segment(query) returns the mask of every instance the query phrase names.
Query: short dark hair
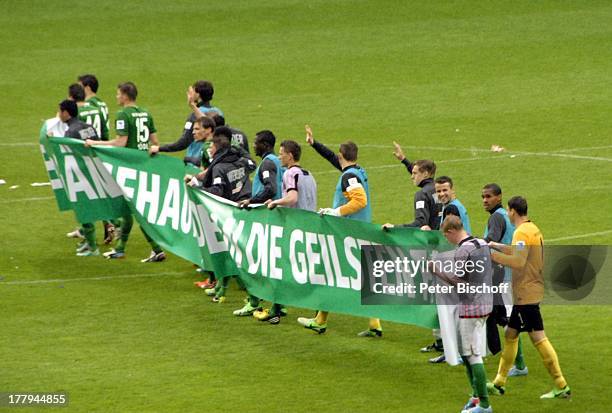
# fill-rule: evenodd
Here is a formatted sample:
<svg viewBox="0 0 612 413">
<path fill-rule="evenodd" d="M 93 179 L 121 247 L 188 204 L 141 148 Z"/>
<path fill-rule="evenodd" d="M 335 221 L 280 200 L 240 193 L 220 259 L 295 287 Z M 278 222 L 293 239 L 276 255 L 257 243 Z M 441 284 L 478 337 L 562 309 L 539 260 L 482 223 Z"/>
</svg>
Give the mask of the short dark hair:
<svg viewBox="0 0 612 413">
<path fill-rule="evenodd" d="M 138 93 L 136 86 L 133 82 L 128 81 L 128 82 L 121 83 L 117 86 L 119 90 L 121 93 L 126 95 L 130 100 L 135 101 L 137 97 Z"/>
<path fill-rule="evenodd" d="M 215 111 L 213 111 L 214 113 L 212 117 L 212 118 L 214 121 L 216 126 L 224 126 L 225 124 L 225 119 L 222 115 Z"/>
<path fill-rule="evenodd" d="M 214 132 L 214 137 L 221 136 L 225 137 L 228 141 L 230 141 L 232 137 L 232 133 L 230 129 L 227 127 L 223 126 L 221 127 L 217 127 Z"/>
<path fill-rule="evenodd" d="M 280 143 L 280 147 L 285 148 L 283 149 L 289 153 L 291 153 L 295 161 L 299 161 L 301 157 L 301 148 L 299 144 L 295 141 L 291 140 L 285 140 Z"/>
<path fill-rule="evenodd" d="M 463 229 L 464 229 L 463 224 L 460 218 L 455 215 L 448 215 L 444 220 L 442 223 L 441 228 L 442 232 L 445 233 L 449 232 L 451 230 L 459 231 Z"/>
<path fill-rule="evenodd" d="M 225 149 L 230 148 L 230 138 L 223 134 L 217 134 L 215 130 L 215 134 L 213 136 L 212 143 L 216 146 L 217 150 Z M 221 129 L 223 128 L 218 128 Z"/>
<path fill-rule="evenodd" d="M 68 88 L 68 96 L 73 100 L 77 102 L 81 102 L 85 100 L 85 93 L 84 89 L 82 85 L 78 83 L 73 83 L 75 84 L 71 84 Z"/>
<path fill-rule="evenodd" d="M 196 120 L 195 123 L 199 123 L 204 129 L 211 128 L 214 132 L 216 125 L 215 121 L 211 118 L 207 116 L 204 116 Z"/>
<path fill-rule="evenodd" d="M 75 101 L 69 100 L 67 99 L 60 102 L 59 106 L 59 110 L 68 112 L 72 119 L 78 115 L 78 107 Z"/>
<path fill-rule="evenodd" d="M 214 89 L 213 85 L 210 81 L 204 80 L 198 80 L 192 85 L 195 91 L 200 97 L 201 101 L 206 102 L 212 100 L 214 93 Z"/>
<path fill-rule="evenodd" d="M 508 210 L 513 209 L 519 216 L 523 216 L 527 215 L 528 210 L 528 206 L 527 201 L 524 197 L 520 196 L 515 196 L 511 198 L 510 198 L 508 202 Z"/>
<path fill-rule="evenodd" d="M 451 178 L 447 176 L 441 176 L 436 179 L 435 178 L 435 183 L 438 184 L 443 184 L 448 183 L 450 184 L 450 188 L 453 188 L 453 182 Z"/>
<path fill-rule="evenodd" d="M 353 162 L 357 161 L 358 155 L 358 149 L 357 145 L 353 142 L 352 141 L 348 141 L 341 144 L 340 145 L 339 151 L 342 155 L 346 161 Z"/>
<path fill-rule="evenodd" d="M 488 183 L 490 184 L 486 184 L 483 188 L 483 190 L 487 190 L 492 192 L 493 194 L 497 196 L 502 194 L 502 190 L 500 186 L 498 184 L 494 183 Z"/>
<path fill-rule="evenodd" d="M 271 149 L 273 149 L 275 145 L 276 140 L 275 136 L 272 131 L 268 130 L 263 130 L 256 133 L 256 140 L 262 143 Z"/>
<path fill-rule="evenodd" d="M 98 81 L 95 75 L 91 74 L 85 74 L 77 77 L 78 81 L 83 85 L 83 87 L 89 86 L 91 90 L 95 93 L 97 93 L 97 92 L 99 85 Z"/>
<path fill-rule="evenodd" d="M 436 165 L 434 161 L 430 160 L 418 160 L 414 162 L 414 166 L 417 166 L 420 171 L 423 171 L 428 172 L 431 177 L 434 177 L 436 172 Z"/>
</svg>

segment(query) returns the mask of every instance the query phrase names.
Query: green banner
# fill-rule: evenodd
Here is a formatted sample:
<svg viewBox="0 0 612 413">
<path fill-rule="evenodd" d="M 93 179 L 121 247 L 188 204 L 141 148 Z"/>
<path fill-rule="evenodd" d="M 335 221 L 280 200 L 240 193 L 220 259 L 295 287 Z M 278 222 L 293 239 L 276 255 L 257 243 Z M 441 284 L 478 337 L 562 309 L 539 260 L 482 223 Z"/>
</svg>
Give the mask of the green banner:
<svg viewBox="0 0 612 413">
<path fill-rule="evenodd" d="M 250 293 L 264 299 L 288 305 L 348 314 L 373 317 L 432 328 L 438 326 L 435 305 L 361 305 L 361 246 L 369 245 L 401 246 L 423 250 L 445 245 L 443 237 L 436 231 L 424 231 L 408 228 L 385 232 L 377 225 L 290 208 L 278 208 L 270 210 L 263 206 L 250 209 L 239 209 L 231 202 L 185 185 L 182 178 L 188 170 L 179 159 L 165 156 L 150 157 L 146 152 L 114 147 L 85 148 L 81 141 L 65 138 L 45 138 L 42 145 L 55 166 L 54 172 L 63 185 L 62 190 L 54 189 L 59 204 L 67 203 L 82 223 L 119 217 L 129 210 L 146 232 L 166 250 L 216 273 L 219 277 L 237 275 L 245 283 Z M 422 297 L 414 297 L 416 303 Z"/>
</svg>

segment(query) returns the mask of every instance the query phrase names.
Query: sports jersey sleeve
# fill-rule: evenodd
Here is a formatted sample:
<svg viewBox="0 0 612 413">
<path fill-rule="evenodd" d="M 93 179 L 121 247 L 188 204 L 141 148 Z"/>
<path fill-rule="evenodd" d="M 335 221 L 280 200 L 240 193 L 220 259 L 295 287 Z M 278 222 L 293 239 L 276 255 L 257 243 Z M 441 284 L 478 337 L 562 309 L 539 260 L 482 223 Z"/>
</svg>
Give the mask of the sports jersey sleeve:
<svg viewBox="0 0 612 413">
<path fill-rule="evenodd" d="M 527 261 L 528 251 L 528 246 L 530 243 L 530 238 L 528 234 L 520 230 L 516 230 L 513 235 L 512 244 L 513 246 L 511 255 L 500 253 L 494 253 L 493 256 L 494 261 L 505 266 L 507 266 L 513 269 L 522 269 Z"/>
<path fill-rule="evenodd" d="M 226 177 L 221 168 L 216 167 L 210 171 L 211 175 L 210 180 L 210 186 L 202 188 L 207 192 L 211 193 L 218 196 L 224 197 L 225 192 L 225 188 L 227 185 Z"/>
<path fill-rule="evenodd" d="M 286 193 L 293 191 L 298 191 L 298 184 L 299 178 L 301 174 L 301 169 L 294 167 L 289 169 L 284 173 L 283 178 L 283 187 Z"/>
<path fill-rule="evenodd" d="M 331 163 L 337 170 L 342 170 L 337 155 L 323 144 L 315 140 L 312 146 L 320 155 Z"/>
<path fill-rule="evenodd" d="M 258 193 L 257 195 L 252 197 L 251 202 L 254 203 L 262 203 L 269 199 L 273 199 L 277 193 L 277 176 L 278 172 L 275 163 L 269 159 L 265 159 L 260 166 L 258 173 L 259 178 L 263 185 L 263 190 Z"/>
<path fill-rule="evenodd" d="M 181 135 L 178 140 L 173 143 L 169 144 L 161 145 L 159 149 L 161 153 L 162 152 L 177 152 L 185 149 L 194 141 L 193 134 L 193 124 L 195 120 L 195 115 L 192 113 L 186 120 L 183 131 Z"/>
<path fill-rule="evenodd" d="M 340 207 L 339 210 L 341 216 L 351 215 L 366 207 L 368 202 L 366 193 L 361 179 L 356 175 L 350 172 L 343 174 L 341 184 L 342 192 L 348 202 Z"/>
<path fill-rule="evenodd" d="M 431 207 L 430 202 L 426 195 L 423 191 L 417 191 L 414 196 L 414 203 L 415 217 L 414 221 L 408 224 L 402 225 L 405 227 L 415 227 L 419 228 L 425 225 L 429 225 L 431 213 Z"/>
<path fill-rule="evenodd" d="M 506 223 L 504 218 L 501 214 L 497 213 L 493 213 L 489 218 L 487 225 L 487 235 L 485 238 L 486 241 L 501 242 L 504 236 L 506 228 Z"/>
<path fill-rule="evenodd" d="M 147 111 L 148 117 L 148 124 L 149 132 L 152 134 L 157 132 L 157 129 L 156 129 L 153 117 L 150 112 Z"/>
<path fill-rule="evenodd" d="M 406 168 L 409 174 L 412 174 L 413 164 L 406 158 L 404 158 L 401 162 Z"/>
<path fill-rule="evenodd" d="M 128 115 L 123 111 L 119 111 L 116 116 L 115 127 L 117 136 L 128 136 L 129 131 L 128 133 L 129 128 L 128 123 Z"/>
</svg>

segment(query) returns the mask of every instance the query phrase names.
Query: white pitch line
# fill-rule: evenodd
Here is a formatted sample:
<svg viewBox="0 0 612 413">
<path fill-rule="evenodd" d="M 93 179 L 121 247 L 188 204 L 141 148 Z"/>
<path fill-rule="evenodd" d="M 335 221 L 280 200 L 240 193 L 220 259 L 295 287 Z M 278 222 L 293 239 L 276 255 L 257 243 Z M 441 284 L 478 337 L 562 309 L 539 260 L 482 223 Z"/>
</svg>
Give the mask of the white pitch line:
<svg viewBox="0 0 612 413">
<path fill-rule="evenodd" d="M 607 145 L 603 146 L 587 147 L 572 148 L 568 149 L 564 149 L 556 151 L 555 152 L 565 153 L 566 152 L 574 152 L 586 150 L 608 149 L 612 148 L 612 145 Z"/>
<path fill-rule="evenodd" d="M 505 155 L 499 155 L 501 156 L 478 157 L 453 159 L 436 161 L 436 164 L 447 163 L 452 163 L 473 161 L 477 161 L 494 159 L 508 157 Z M 366 171 L 382 169 L 393 168 L 406 168 L 403 164 L 394 162 L 389 164 L 384 165 L 370 166 L 366 168 L 365 167 Z M 317 175 L 324 174 L 339 173 L 340 171 L 336 169 L 331 169 L 324 171 L 316 172 Z"/>
<path fill-rule="evenodd" d="M 0 146 L 14 147 L 27 146 L 39 146 L 40 144 L 36 142 L 17 142 L 13 143 L 0 143 Z"/>
<path fill-rule="evenodd" d="M 556 157 L 586 160 L 601 161 L 608 162 L 612 162 L 612 158 L 599 157 L 579 155 L 574 155 L 565 153 L 533 152 L 514 152 L 514 154 L 522 156 L 541 156 Z"/>
<path fill-rule="evenodd" d="M 577 155 L 568 154 L 567 152 L 571 152 L 583 150 L 612 148 L 612 146 L 603 146 L 599 147 L 586 147 L 563 149 L 550 152 L 510 151 L 512 150 L 507 150 L 503 153 L 507 155 L 530 156 L 535 156 L 558 157 L 576 159 L 612 162 L 612 158 Z M 404 148 L 419 150 L 419 149 L 430 150 L 465 152 L 475 153 L 492 152 L 488 149 L 476 148 L 462 148 L 440 147 L 414 146 L 401 146 Z M 368 144 L 358 145 L 361 147 L 382 148 L 386 148 L 392 151 L 392 145 Z M 440 160 L 435 163 L 441 162 Z"/>
<path fill-rule="evenodd" d="M 546 240 L 545 238 L 545 243 L 557 242 L 562 241 L 577 239 L 610 234 L 612 233 L 612 230 L 607 230 L 605 231 L 595 232 L 575 235 L 557 238 L 550 239 Z"/>
<path fill-rule="evenodd" d="M 155 277 L 181 275 L 187 275 L 183 272 L 164 272 L 166 273 L 146 274 L 130 274 L 113 276 L 91 277 L 86 278 L 58 279 L 35 280 L 21 281 L 8 281 L 6 282 L 0 281 L 0 285 L 23 285 L 36 284 L 59 283 L 86 281 L 99 281 L 119 279 L 129 279 L 136 278 Z"/>
<path fill-rule="evenodd" d="M 46 197 L 40 197 L 22 198 L 10 199 L 0 200 L 0 204 L 4 204 L 18 202 L 26 202 L 41 201 L 53 199 L 56 197 L 52 196 L 48 196 Z"/>
</svg>

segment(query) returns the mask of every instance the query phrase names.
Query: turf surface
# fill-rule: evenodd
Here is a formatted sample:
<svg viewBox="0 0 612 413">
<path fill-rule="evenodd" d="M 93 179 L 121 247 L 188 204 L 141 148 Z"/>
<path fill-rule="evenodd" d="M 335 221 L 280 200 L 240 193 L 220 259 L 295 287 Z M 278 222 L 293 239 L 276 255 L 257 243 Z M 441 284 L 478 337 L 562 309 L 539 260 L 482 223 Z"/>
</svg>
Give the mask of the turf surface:
<svg viewBox="0 0 612 413">
<path fill-rule="evenodd" d="M 334 147 L 347 138 L 360 144 L 360 162 L 369 172 L 375 222 L 409 222 L 413 188 L 405 171 L 391 155 L 391 140 L 400 142 L 411 159 L 434 158 L 440 174 L 450 175 L 478 233 L 488 219 L 480 204 L 480 187 L 491 180 L 501 184 L 507 196 L 521 194 L 529 198 L 531 218 L 540 226 L 548 243 L 611 244 L 612 145 L 609 138 L 612 8 L 608 2 L 435 2 L 248 2 L 105 2 L 99 5 L 74 2 L 5 1 L 0 4 L 0 85 L 2 106 L 0 156 L 0 214 L 3 218 L 0 251 L 0 391 L 69 391 L 71 412 L 320 411 L 459 411 L 467 396 L 464 368 L 428 365 L 417 349 L 431 340 L 428 330 L 385 322 L 385 338 L 373 342 L 354 337 L 366 325 L 363 319 L 333 314 L 327 334 L 316 336 L 294 324 L 295 316 L 312 314 L 296 308 L 279 326 L 262 325 L 251 319 L 234 319 L 230 311 L 242 305 L 243 294 L 233 289 L 226 304 L 214 305 L 191 285 L 196 278 L 191 265 L 174 257 L 159 266 L 138 263 L 148 252 L 139 230 L 133 233 L 126 260 L 118 262 L 73 257 L 73 243 L 62 235 L 74 227 L 73 216 L 57 212 L 50 188 L 29 186 L 47 180 L 35 139 L 42 120 L 51 116 L 78 73 L 95 72 L 101 81 L 100 95 L 115 112 L 114 89 L 118 82 L 132 79 L 139 87 L 139 102 L 153 113 L 162 143 L 176 140 L 188 113 L 184 92 L 188 84 L 201 77 L 215 81 L 215 104 L 223 109 L 230 124 L 244 130 L 252 138 L 257 130 L 271 128 L 279 138 L 303 139 L 303 124 L 312 124 L 316 138 Z M 609 412 L 609 332 L 612 307 L 551 306 L 543 309 L 546 328 L 574 392 L 573 401 L 541 402 L 537 397 L 552 386 L 533 347 L 525 346 L 530 376 L 510 381 L 508 395 L 492 401 L 496 412 Z M 329 206 L 338 174 L 306 147 L 302 164 L 314 172 L 319 188 L 319 207 Z M 497 356 L 486 363 L 490 378 L 496 370 Z M 508 148 L 503 154 L 489 152 L 492 143 Z"/>
</svg>

